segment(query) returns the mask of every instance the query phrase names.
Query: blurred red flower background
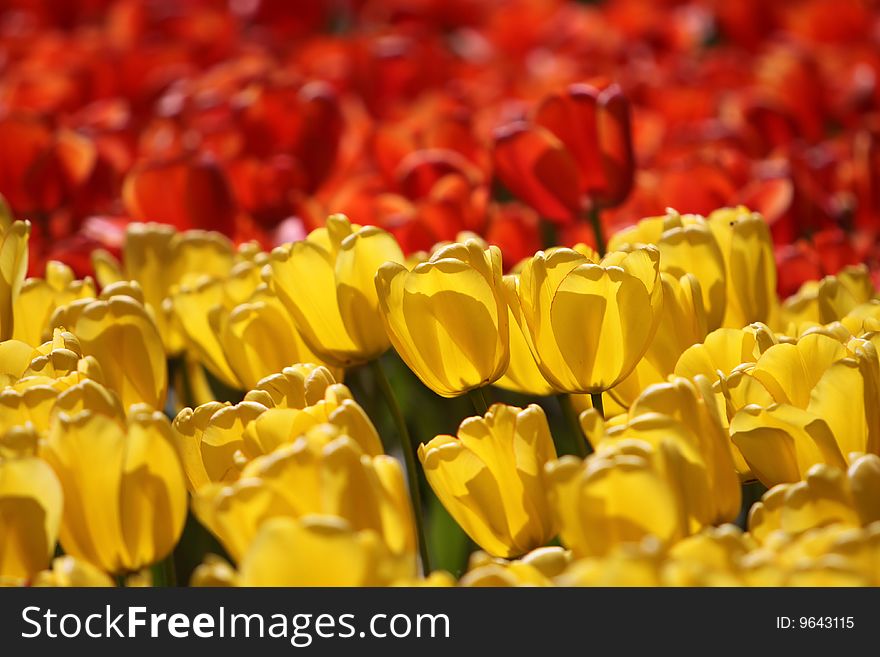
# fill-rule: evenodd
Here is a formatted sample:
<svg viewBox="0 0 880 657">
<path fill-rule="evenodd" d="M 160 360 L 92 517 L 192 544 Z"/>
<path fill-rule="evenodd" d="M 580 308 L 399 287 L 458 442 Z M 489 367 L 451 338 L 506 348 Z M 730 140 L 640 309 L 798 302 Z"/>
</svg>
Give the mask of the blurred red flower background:
<svg viewBox="0 0 880 657">
<path fill-rule="evenodd" d="M 781 295 L 850 263 L 867 262 L 880 285 L 880 13 L 876 2 L 853 0 L 662 0 L 611 0 L 598 4 L 545 0 L 314 0 L 293 4 L 280 0 L 5 0 L 0 17 L 0 191 L 15 217 L 32 221 L 30 271 L 40 275 L 49 259 L 63 260 L 81 275 L 89 273 L 91 249 L 119 250 L 127 222 L 145 220 L 224 232 L 238 242 L 256 240 L 266 247 L 303 236 L 332 212 L 345 212 L 357 223 L 382 225 L 412 252 L 472 230 L 501 247 L 510 265 L 551 241 L 595 243 L 589 219 L 600 210 L 605 234 L 667 208 L 699 214 L 739 202 L 765 214 L 776 242 Z"/>
</svg>

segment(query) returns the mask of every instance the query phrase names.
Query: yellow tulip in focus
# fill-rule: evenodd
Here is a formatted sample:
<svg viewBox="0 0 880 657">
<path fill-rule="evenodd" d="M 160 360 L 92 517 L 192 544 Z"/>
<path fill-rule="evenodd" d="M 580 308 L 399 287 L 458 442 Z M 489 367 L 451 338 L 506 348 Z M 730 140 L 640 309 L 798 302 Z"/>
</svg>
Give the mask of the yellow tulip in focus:
<svg viewBox="0 0 880 657">
<path fill-rule="evenodd" d="M 125 408 L 138 403 L 144 403 L 153 408 L 163 408 L 167 390 L 167 369 L 165 353 L 156 325 L 144 306 L 135 299 L 126 295 L 114 295 L 108 299 L 92 301 L 83 308 L 71 329 L 80 341 L 84 354 L 94 356 L 101 366 L 107 385 L 117 392 Z"/>
<path fill-rule="evenodd" d="M 326 228 L 315 231 L 305 240 L 277 247 L 272 253 L 264 275 L 292 317 L 306 344 L 325 361 L 342 368 L 374 359 L 387 350 L 390 344 L 383 327 L 373 278 L 380 266 L 387 262 L 402 263 L 404 259 L 399 246 L 392 235 L 376 227 L 363 227 L 351 224 L 344 215 L 331 215 L 327 220 Z"/>
<path fill-rule="evenodd" d="M 423 383 L 440 395 L 451 397 L 496 381 L 506 372 L 509 362 L 509 312 L 503 289 L 501 253 L 494 245 L 485 250 L 474 240 L 461 244 L 452 244 L 434 253 L 428 261 L 416 266 L 410 271 L 400 264 L 386 263 L 377 272 L 375 281 L 381 313 L 389 338 L 400 356 Z"/>
<path fill-rule="evenodd" d="M 30 223 L 20 221 L 10 222 L 4 213 L 0 211 L 0 341 L 10 340 L 14 334 L 14 308 L 26 275 L 28 259 L 28 241 L 30 230 Z"/>
<path fill-rule="evenodd" d="M 429 483 L 449 513 L 478 545 L 494 556 L 505 557 L 517 556 L 541 546 L 556 533 L 548 504 L 543 469 L 546 464 L 557 457 L 545 415 L 539 406 L 531 405 L 525 409 L 495 403 L 483 417 L 471 417 L 462 422 L 455 437 L 442 435 L 419 447 L 419 456 Z"/>
<path fill-rule="evenodd" d="M 754 474 L 766 486 L 771 487 L 781 483 L 796 482 L 802 479 L 813 465 L 821 463 L 842 469 L 846 469 L 846 462 L 827 423 L 812 413 L 787 404 L 777 404 L 765 409 L 755 405 L 746 406 L 733 417 L 730 424 L 731 440 L 737 447 Z"/>
<path fill-rule="evenodd" d="M 264 524 L 242 559 L 238 581 L 239 586 L 282 586 L 297 587 L 320 586 L 386 586 L 400 579 L 411 579 L 414 574 L 413 566 L 407 560 L 390 553 L 375 532 L 368 530 L 355 530 L 339 517 L 315 515 L 297 519 L 281 517 L 271 519 Z"/>
<path fill-rule="evenodd" d="M 504 277 L 504 285 L 503 289 L 509 312 L 509 346 L 510 358 L 508 367 L 504 375 L 494 383 L 498 387 L 520 393 L 536 396 L 544 396 L 553 394 L 554 390 L 538 368 L 530 343 L 530 337 L 524 326 L 519 298 L 519 274 L 512 274 Z"/>
<path fill-rule="evenodd" d="M 712 212 L 706 220 L 720 248 L 725 266 L 727 286 L 727 306 L 722 325 L 731 328 L 739 328 L 756 321 L 774 326 L 779 313 L 776 291 L 777 278 L 773 244 L 768 225 L 760 214 L 751 212 L 743 206 L 733 208 L 724 208 Z"/>
<path fill-rule="evenodd" d="M 539 369 L 556 390 L 572 393 L 597 393 L 611 388 L 630 374 L 649 346 L 659 323 L 663 300 L 663 289 L 660 282 L 658 249 L 651 246 L 630 251 L 610 252 L 598 265 L 574 250 L 560 249 L 538 253 L 524 265 L 520 278 L 520 299 L 524 321 Z"/>
<path fill-rule="evenodd" d="M 42 454 L 57 475 L 64 493 L 64 506 L 60 534 L 61 545 L 66 553 L 97 566 L 106 572 L 119 574 L 138 570 L 164 558 L 177 543 L 182 532 L 187 510 L 186 486 L 183 471 L 172 441 L 170 425 L 162 414 L 142 407 L 132 409 L 126 423 L 87 411 L 73 416 L 61 413 L 54 420 Z"/>
<path fill-rule="evenodd" d="M 54 472 L 43 460 L 36 458 L 15 458 L 7 460 L 0 459 L 0 579 L 27 579 L 46 568 L 54 551 L 61 518 L 63 501 L 62 488 Z"/>
<path fill-rule="evenodd" d="M 551 505 L 560 527 L 560 539 L 577 557 L 606 555 L 619 544 L 637 542 L 648 536 L 653 536 L 668 545 L 687 535 L 687 518 L 679 503 L 680 495 L 674 487 L 678 483 L 669 481 L 667 458 L 645 441 L 627 439 L 600 445 L 584 462 L 568 455 L 546 466 L 549 484 Z"/>
</svg>

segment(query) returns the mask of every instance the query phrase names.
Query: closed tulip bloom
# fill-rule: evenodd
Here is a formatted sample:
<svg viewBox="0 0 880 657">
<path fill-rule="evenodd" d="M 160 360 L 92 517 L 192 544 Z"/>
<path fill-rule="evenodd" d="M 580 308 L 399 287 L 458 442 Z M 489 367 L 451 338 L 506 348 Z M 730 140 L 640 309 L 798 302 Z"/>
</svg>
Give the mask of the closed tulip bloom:
<svg viewBox="0 0 880 657">
<path fill-rule="evenodd" d="M 704 340 L 686 349 L 679 357 L 674 368 L 674 374 L 691 379 L 699 374 L 705 376 L 711 380 L 728 376 L 734 369 L 744 363 L 755 363 L 764 352 L 777 343 L 776 337 L 766 325 L 758 323 L 742 328 L 720 328 L 709 333 Z"/>
<path fill-rule="evenodd" d="M 543 471 L 544 465 L 557 457 L 543 410 L 535 404 L 524 409 L 495 403 L 483 417 L 467 418 L 460 426 L 456 437 L 442 435 L 419 447 L 419 454 L 428 482 L 448 511 L 477 544 L 492 555 L 502 557 L 517 556 L 542 545 L 554 535 L 555 529 L 547 502 Z"/>
<path fill-rule="evenodd" d="M 61 520 L 63 501 L 62 488 L 53 470 L 41 459 L 30 457 L 0 460 L 0 579 L 28 579 L 47 567 L 54 550 Z"/>
<path fill-rule="evenodd" d="M 368 530 L 356 530 L 339 517 L 313 515 L 298 519 L 283 517 L 273 518 L 265 523 L 242 559 L 238 581 L 239 586 L 293 586 L 297 587 L 320 586 L 386 586 L 396 581 L 411 579 L 414 575 L 413 565 L 408 561 L 390 553 L 375 532 Z M 289 555 L 298 555 L 292 560 Z"/>
<path fill-rule="evenodd" d="M 303 362 L 316 362 L 320 359 L 307 347 L 280 301 L 272 294 L 264 290 L 255 293 L 249 302 L 236 306 L 227 317 L 218 318 L 217 327 L 221 345 L 230 368 L 236 376 L 240 388 L 251 389 L 263 378 L 293 364 Z"/>
<path fill-rule="evenodd" d="M 368 456 L 354 440 L 332 425 L 317 425 L 287 444 L 280 446 L 272 453 L 255 458 L 245 466 L 239 479 L 230 485 L 214 485 L 201 488 L 194 499 L 194 510 L 197 516 L 220 540 L 234 559 L 241 559 L 250 542 L 266 519 L 277 516 L 298 517 L 311 514 L 333 515 L 343 519 L 356 529 L 372 529 L 384 541 L 389 550 L 397 554 L 416 554 L 412 516 L 403 473 L 398 462 L 389 456 Z"/>
<path fill-rule="evenodd" d="M 14 306 L 15 326 L 13 337 L 36 347 L 41 344 L 49 329 L 49 324 L 52 314 L 57 307 L 65 305 L 77 299 L 95 298 L 96 294 L 95 285 L 91 278 L 76 280 L 72 270 L 65 264 L 55 261 L 51 261 L 47 264 L 44 278 L 29 278 L 25 280 Z"/>
<path fill-rule="evenodd" d="M 550 490 L 550 502 L 559 525 L 561 541 L 578 557 L 606 555 L 620 544 L 638 542 L 648 536 L 654 536 L 667 545 L 673 543 L 687 534 L 686 518 L 679 504 L 679 495 L 665 472 L 664 456 L 646 442 L 635 440 L 621 440 L 601 447 L 584 461 L 568 456 L 548 464 L 546 469 Z"/>
<path fill-rule="evenodd" d="M 777 276 L 773 245 L 768 226 L 761 215 L 750 212 L 746 207 L 718 209 L 708 216 L 707 222 L 721 250 L 725 265 L 727 285 L 727 307 L 722 326 L 740 328 L 753 322 L 761 322 L 774 325 L 779 313 L 776 291 Z"/>
<path fill-rule="evenodd" d="M 777 404 L 766 409 L 753 405 L 745 407 L 735 415 L 730 424 L 731 441 L 736 445 L 755 476 L 768 487 L 783 483 L 799 481 L 814 464 L 823 463 L 842 469 L 846 469 L 846 462 L 834 437 L 826 422 L 810 412 L 785 404 Z"/>
<path fill-rule="evenodd" d="M 11 222 L 5 213 L 0 212 L 0 341 L 10 340 L 14 333 L 14 308 L 26 275 L 28 258 L 28 241 L 30 230 L 30 223 L 19 221 Z"/>
<path fill-rule="evenodd" d="M 495 385 L 501 388 L 528 395 L 543 396 L 553 394 L 554 390 L 539 370 L 529 343 L 530 337 L 524 324 L 519 298 L 519 274 L 512 274 L 504 277 L 504 285 L 503 289 L 509 312 L 509 344 L 510 358 L 508 367 L 503 377 L 496 381 Z"/>
<path fill-rule="evenodd" d="M 483 250 L 475 240 L 461 244 L 453 244 L 434 253 L 428 261 L 414 267 L 411 272 L 397 263 L 387 263 L 380 268 L 375 279 L 381 313 L 391 342 L 401 357 L 422 382 L 441 396 L 451 397 L 496 381 L 505 373 L 509 362 L 509 313 L 503 290 L 501 254 L 495 245 Z"/>
<path fill-rule="evenodd" d="M 71 329 L 81 343 L 84 354 L 91 355 L 100 363 L 107 385 L 117 392 L 125 408 L 138 403 L 144 403 L 153 408 L 164 408 L 167 389 L 167 365 L 162 341 L 155 323 L 143 305 L 130 296 L 117 295 L 105 300 L 95 300 L 85 306 Z"/>
<path fill-rule="evenodd" d="M 659 324 L 662 305 L 662 288 L 659 271 L 659 253 L 655 247 L 650 246 L 627 252 L 612 252 L 597 264 L 571 249 L 559 249 L 548 253 L 540 252 L 524 265 L 520 280 L 520 299 L 523 315 L 539 369 L 556 390 L 572 393 L 597 393 L 611 388 L 630 374 L 647 349 Z"/>
<path fill-rule="evenodd" d="M 138 570 L 163 558 L 173 549 L 181 535 L 187 511 L 186 485 L 179 458 L 173 444 L 170 425 L 162 414 L 142 408 L 133 409 L 126 423 L 87 411 L 74 416 L 60 414 L 53 423 L 43 454 L 61 481 L 65 501 L 60 534 L 61 543 L 66 553 L 95 565 L 106 572 L 118 574 Z"/>
<path fill-rule="evenodd" d="M 718 242 L 703 217 L 696 215 L 682 215 L 671 209 L 666 215 L 642 219 L 637 225 L 618 232 L 609 239 L 609 250 L 621 250 L 625 245 L 654 244 L 660 251 L 660 269 L 677 279 L 689 274 L 698 280 L 708 330 L 715 330 L 722 324 L 727 304 L 727 287 L 725 263 Z"/>
<path fill-rule="evenodd" d="M 383 328 L 375 286 L 373 279 L 380 266 L 387 262 L 401 263 L 404 259 L 399 246 L 393 236 L 379 228 L 354 226 L 342 215 L 330 215 L 325 231 L 317 231 L 304 240 L 276 248 L 264 273 L 293 319 L 307 345 L 325 361 L 337 366 L 346 367 L 374 359 L 388 349 L 389 341 Z"/>
</svg>

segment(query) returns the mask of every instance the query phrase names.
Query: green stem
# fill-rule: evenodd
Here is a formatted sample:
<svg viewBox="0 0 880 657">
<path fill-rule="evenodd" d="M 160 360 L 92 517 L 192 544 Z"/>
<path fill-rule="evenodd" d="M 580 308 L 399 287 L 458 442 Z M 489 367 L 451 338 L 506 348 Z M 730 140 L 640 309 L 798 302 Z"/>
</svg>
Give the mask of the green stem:
<svg viewBox="0 0 880 657">
<path fill-rule="evenodd" d="M 580 458 L 584 458 L 588 455 L 587 442 L 579 421 L 577 413 L 574 408 L 570 395 L 563 393 L 556 396 L 564 416 L 569 425 L 574 454 Z"/>
<path fill-rule="evenodd" d="M 593 204 L 588 212 L 588 217 L 592 227 L 596 241 L 596 249 L 600 257 L 603 257 L 606 253 L 606 244 L 600 219 L 600 210 L 598 205 Z"/>
<path fill-rule="evenodd" d="M 593 408 L 595 408 L 604 421 L 605 417 L 604 408 L 602 394 L 601 392 L 597 393 L 591 393 L 590 395 Z"/>
<path fill-rule="evenodd" d="M 487 413 L 489 406 L 487 402 L 483 388 L 477 388 L 469 391 L 467 394 L 473 405 L 476 412 L 482 416 Z"/>
<path fill-rule="evenodd" d="M 127 586 L 126 581 L 126 574 L 121 574 L 113 576 L 117 587 L 124 588 Z"/>
<path fill-rule="evenodd" d="M 427 576 L 430 572 L 430 564 L 422 516 L 422 508 L 415 452 L 407 427 L 406 422 L 381 363 L 377 359 L 371 361 L 370 365 L 379 388 L 384 397 L 397 429 L 399 439 L 404 456 L 409 490 L 417 534 L 418 547 L 421 560 L 423 574 Z"/>
<path fill-rule="evenodd" d="M 164 559 L 155 563 L 151 568 L 154 587 L 177 587 L 176 576 L 176 571 L 173 552 L 167 555 Z"/>
</svg>

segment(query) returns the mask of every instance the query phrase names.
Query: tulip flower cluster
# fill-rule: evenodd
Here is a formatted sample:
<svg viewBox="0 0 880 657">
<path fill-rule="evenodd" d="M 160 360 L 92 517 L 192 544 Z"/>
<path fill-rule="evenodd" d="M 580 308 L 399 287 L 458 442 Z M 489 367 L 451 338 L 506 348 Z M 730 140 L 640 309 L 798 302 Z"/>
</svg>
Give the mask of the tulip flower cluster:
<svg viewBox="0 0 880 657">
<path fill-rule="evenodd" d="M 879 13 L 858 0 L 724 3 L 699 1 L 429 0 L 283 2 L 221 3 L 199 0 L 182 12 L 166 0 L 100 0 L 66 5 L 14 1 L 0 12 L 0 369 L 0 583 L 16 586 L 880 586 L 880 104 Z"/>
</svg>

